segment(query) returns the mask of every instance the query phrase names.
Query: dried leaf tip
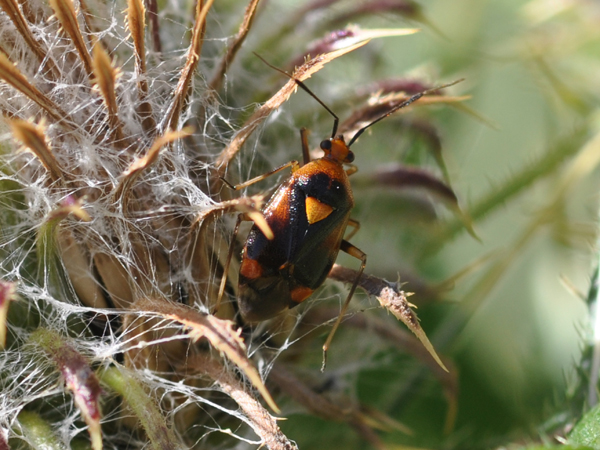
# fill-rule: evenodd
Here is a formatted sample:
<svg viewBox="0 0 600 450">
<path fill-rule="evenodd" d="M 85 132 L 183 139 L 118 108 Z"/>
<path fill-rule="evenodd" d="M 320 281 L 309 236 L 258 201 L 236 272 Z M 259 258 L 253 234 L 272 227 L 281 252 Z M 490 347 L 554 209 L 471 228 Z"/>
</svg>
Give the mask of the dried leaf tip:
<svg viewBox="0 0 600 450">
<path fill-rule="evenodd" d="M 138 75 L 145 73 L 146 69 L 145 54 L 145 41 L 144 37 L 145 25 L 145 7 L 142 0 L 128 0 L 128 6 L 126 10 L 126 25 L 128 29 L 134 45 L 136 69 Z"/>
<path fill-rule="evenodd" d="M 108 120 L 111 131 L 113 135 L 113 140 L 124 144 L 123 139 L 122 124 L 118 117 L 118 110 L 116 90 L 117 84 L 117 80 L 120 75 L 120 71 L 114 67 L 109 56 L 100 43 L 96 43 L 93 50 L 93 86 L 99 90 L 108 113 Z"/>
<path fill-rule="evenodd" d="M 63 179 L 63 172 L 53 154 L 50 147 L 46 134 L 46 127 L 43 120 L 37 125 L 30 121 L 17 119 L 9 121 L 14 138 L 22 143 L 22 148 L 35 154 L 44 167 L 48 172 L 52 181 L 58 181 Z"/>
<path fill-rule="evenodd" d="M 343 48 L 347 47 L 362 41 L 374 38 L 407 35 L 413 34 L 419 31 L 418 29 L 362 29 L 356 25 L 348 25 L 346 28 L 333 31 L 328 33 L 322 38 L 311 43 L 305 52 L 291 61 L 289 65 L 293 67 L 300 66 L 309 55 L 319 55 L 327 53 Z"/>
<path fill-rule="evenodd" d="M 72 0 L 49 0 L 49 3 L 54 12 L 54 15 L 60 23 L 63 30 L 68 34 L 80 57 L 84 66 L 86 73 L 91 77 L 93 72 L 92 69 L 92 60 L 79 26 L 77 19 L 77 12 L 73 3 Z"/>
<path fill-rule="evenodd" d="M 39 91 L 36 87 L 32 85 L 16 66 L 3 52 L 0 52 L 0 78 L 45 110 L 50 117 L 57 122 L 61 122 L 62 125 L 66 125 L 70 119 L 67 114 L 62 111 L 47 97 Z"/>
<path fill-rule="evenodd" d="M 443 369 L 447 372 L 449 372 L 421 327 L 417 317 L 410 307 L 410 303 L 406 299 L 407 294 L 402 291 L 398 292 L 389 287 L 385 287 L 377 297 L 381 305 L 392 313 L 396 318 L 404 323 L 416 336 L 438 364 Z"/>
</svg>

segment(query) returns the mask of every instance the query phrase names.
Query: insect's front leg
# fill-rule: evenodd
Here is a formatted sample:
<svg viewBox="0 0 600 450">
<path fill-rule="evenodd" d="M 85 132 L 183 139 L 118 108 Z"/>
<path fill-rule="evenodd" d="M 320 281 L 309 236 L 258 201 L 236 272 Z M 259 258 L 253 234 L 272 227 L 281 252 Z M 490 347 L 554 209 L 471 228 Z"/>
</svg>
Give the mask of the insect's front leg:
<svg viewBox="0 0 600 450">
<path fill-rule="evenodd" d="M 347 169 L 346 170 L 347 177 L 352 175 L 358 171 L 358 167 L 357 166 L 353 164 L 349 164 Z"/>
<path fill-rule="evenodd" d="M 240 225 L 242 221 L 249 221 L 251 220 L 246 214 L 242 213 L 238 215 L 232 236 L 225 264 L 223 268 L 223 272 L 219 289 L 216 303 L 212 313 L 214 316 L 217 313 L 220 306 L 226 285 L 227 278 L 230 265 L 233 255 L 237 234 L 238 234 Z"/>
<path fill-rule="evenodd" d="M 293 160 L 271 171 L 258 176 L 240 184 L 236 185 L 232 184 L 224 178 L 220 177 L 221 180 L 230 188 L 234 190 L 239 190 L 249 186 L 281 171 L 289 167 L 292 167 L 292 173 L 293 173 L 300 168 L 298 161 Z"/>
<path fill-rule="evenodd" d="M 300 129 L 301 142 L 303 159 L 303 165 L 304 165 L 308 164 L 311 160 L 309 146 L 308 141 L 308 137 L 309 131 L 305 128 L 304 127 Z"/>
</svg>

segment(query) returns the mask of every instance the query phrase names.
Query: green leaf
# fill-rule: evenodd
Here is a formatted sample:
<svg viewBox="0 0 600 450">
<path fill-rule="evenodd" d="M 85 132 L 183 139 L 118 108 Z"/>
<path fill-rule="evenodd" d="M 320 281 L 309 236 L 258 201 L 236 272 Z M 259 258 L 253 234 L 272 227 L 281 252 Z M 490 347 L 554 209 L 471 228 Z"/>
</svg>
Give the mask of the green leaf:
<svg viewBox="0 0 600 450">
<path fill-rule="evenodd" d="M 569 436 L 570 443 L 574 445 L 583 445 L 595 449 L 600 449 L 600 405 L 598 405 L 584 415 L 582 419 L 577 424 Z"/>
</svg>

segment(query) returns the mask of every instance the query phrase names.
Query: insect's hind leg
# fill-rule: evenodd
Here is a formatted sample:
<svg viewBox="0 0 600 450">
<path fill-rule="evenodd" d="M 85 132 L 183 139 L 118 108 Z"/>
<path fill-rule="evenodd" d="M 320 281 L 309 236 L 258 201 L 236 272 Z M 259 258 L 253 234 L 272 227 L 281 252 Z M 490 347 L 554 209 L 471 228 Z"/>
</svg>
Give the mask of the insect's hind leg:
<svg viewBox="0 0 600 450">
<path fill-rule="evenodd" d="M 344 241 L 349 241 L 360 229 L 360 224 L 361 223 L 356 220 L 350 218 L 347 225 L 348 227 L 352 227 L 353 229 L 348 235 L 344 237 Z"/>
<path fill-rule="evenodd" d="M 339 326 L 344 315 L 349 305 L 351 299 L 357 287 L 358 283 L 366 265 L 367 255 L 359 249 L 346 240 L 342 240 L 340 249 L 351 256 L 361 260 L 361 265 L 347 297 L 341 309 L 338 317 L 323 346 L 323 360 L 321 369 L 322 373 L 325 369 L 327 359 L 327 352 L 336 331 Z"/>
<path fill-rule="evenodd" d="M 247 220 L 245 221 L 251 220 L 243 213 L 238 215 L 232 236 L 228 251 L 227 258 L 225 264 L 223 268 L 223 272 L 219 289 L 216 303 L 211 314 L 215 315 L 217 313 L 220 306 L 226 285 L 230 264 L 232 259 L 237 235 L 238 234 L 240 225 L 242 221 Z"/>
</svg>

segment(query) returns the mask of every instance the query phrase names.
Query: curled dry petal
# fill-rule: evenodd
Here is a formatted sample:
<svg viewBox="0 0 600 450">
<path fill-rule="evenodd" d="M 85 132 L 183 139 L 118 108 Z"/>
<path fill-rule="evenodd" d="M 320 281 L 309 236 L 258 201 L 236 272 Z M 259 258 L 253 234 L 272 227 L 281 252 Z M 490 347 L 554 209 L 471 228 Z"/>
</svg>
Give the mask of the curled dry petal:
<svg viewBox="0 0 600 450">
<path fill-rule="evenodd" d="M 217 214 L 221 214 L 229 212 L 236 211 L 244 214 L 253 221 L 265 236 L 269 239 L 273 239 L 273 233 L 264 216 L 260 210 L 264 197 L 260 195 L 256 196 L 244 197 L 221 202 L 210 208 L 203 211 L 197 219 L 196 223 L 203 225 L 206 221 L 206 219 Z"/>
<path fill-rule="evenodd" d="M 140 174 L 149 169 L 157 160 L 161 149 L 166 145 L 179 139 L 189 136 L 192 132 L 192 128 L 185 128 L 176 132 L 170 131 L 159 137 L 155 140 L 150 148 L 143 157 L 132 162 L 129 167 L 125 172 L 123 178 L 115 190 L 113 196 L 116 201 L 123 200 L 128 196 L 126 195 Z M 124 205 L 124 210 L 127 210 Z"/>
<path fill-rule="evenodd" d="M 102 450 L 102 438 L 100 426 L 100 419 L 101 415 L 99 401 L 101 390 L 99 382 L 85 357 L 78 352 L 71 344 L 56 332 L 45 329 L 39 329 L 31 335 L 31 341 L 39 345 L 50 358 L 62 375 L 67 389 L 73 393 L 75 403 L 88 426 L 93 450 Z"/>
<path fill-rule="evenodd" d="M 279 409 L 264 384 L 257 370 L 252 364 L 247 355 L 247 350 L 242 337 L 240 335 L 242 329 L 234 329 L 234 322 L 219 319 L 211 315 L 205 314 L 182 304 L 177 304 L 155 299 L 143 299 L 136 302 L 134 306 L 141 311 L 154 314 L 179 323 L 189 330 L 189 335 L 194 341 L 203 337 L 207 338 L 213 347 L 220 351 L 246 374 L 251 382 L 258 390 L 269 405 L 275 412 L 279 413 Z"/>
<path fill-rule="evenodd" d="M 54 221 L 60 221 L 71 215 L 85 222 L 91 221 L 91 217 L 89 215 L 83 208 L 85 201 L 85 197 L 78 198 L 72 195 L 68 195 L 65 199 L 60 202 L 58 207 L 49 214 L 48 219 Z"/>
</svg>

